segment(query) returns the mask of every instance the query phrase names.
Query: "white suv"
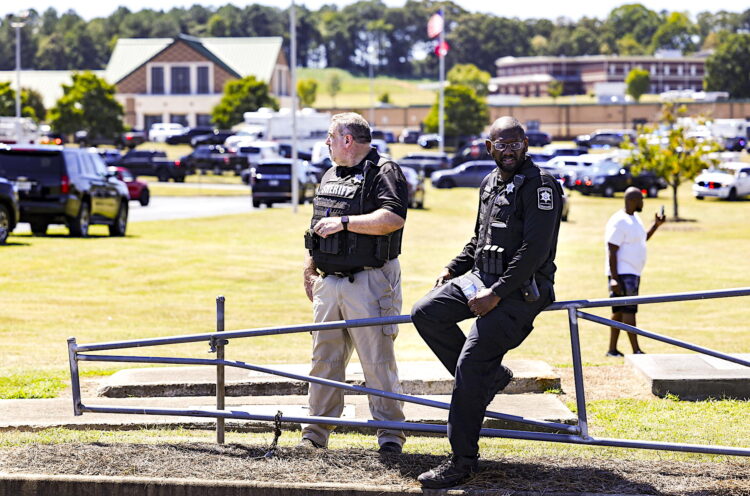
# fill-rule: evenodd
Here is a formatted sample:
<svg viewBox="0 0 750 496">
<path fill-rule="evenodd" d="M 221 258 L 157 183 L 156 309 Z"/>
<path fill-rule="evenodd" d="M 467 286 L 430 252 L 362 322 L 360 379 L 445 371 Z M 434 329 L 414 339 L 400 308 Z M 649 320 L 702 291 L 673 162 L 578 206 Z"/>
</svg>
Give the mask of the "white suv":
<svg viewBox="0 0 750 496">
<path fill-rule="evenodd" d="M 695 197 L 700 200 L 707 196 L 716 197 L 733 201 L 740 197 L 750 195 L 750 164 L 742 162 L 727 162 L 706 170 L 696 177 L 693 187 L 693 192 Z"/>
<path fill-rule="evenodd" d="M 155 142 L 165 142 L 168 137 L 184 134 L 188 129 L 179 123 L 163 123 L 159 122 L 151 125 L 149 132 L 149 140 Z"/>
</svg>

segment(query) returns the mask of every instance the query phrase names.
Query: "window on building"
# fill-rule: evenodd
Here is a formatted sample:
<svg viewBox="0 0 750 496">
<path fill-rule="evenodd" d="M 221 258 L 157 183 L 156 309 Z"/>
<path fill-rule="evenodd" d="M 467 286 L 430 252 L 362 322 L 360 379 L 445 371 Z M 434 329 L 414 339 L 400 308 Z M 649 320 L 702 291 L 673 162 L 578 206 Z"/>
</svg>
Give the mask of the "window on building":
<svg viewBox="0 0 750 496">
<path fill-rule="evenodd" d="M 212 124 L 212 119 L 210 114 L 196 114 L 196 125 L 199 126 L 211 126 Z"/>
<path fill-rule="evenodd" d="M 164 94 L 165 90 L 164 79 L 164 71 L 163 67 L 151 67 L 151 94 Z"/>
<path fill-rule="evenodd" d="M 695 76 L 696 74 L 696 66 L 694 65 L 690 65 L 690 74 L 691 76 Z"/>
<path fill-rule="evenodd" d="M 176 123 L 180 124 L 184 126 L 188 126 L 188 119 L 186 114 L 170 114 L 170 123 Z"/>
<path fill-rule="evenodd" d="M 663 69 L 664 75 L 670 75 L 670 66 L 667 64 L 665 64 Z"/>
<path fill-rule="evenodd" d="M 611 64 L 610 66 L 609 64 L 609 73 L 610 75 L 614 75 L 616 72 L 616 68 L 615 64 Z"/>
<path fill-rule="evenodd" d="M 171 94 L 190 94 L 190 68 L 186 66 L 173 66 L 170 71 L 171 81 Z"/>
<path fill-rule="evenodd" d="M 677 67 L 677 71 L 678 75 L 682 76 L 683 74 L 683 67 L 682 65 L 678 65 Z"/>
<path fill-rule="evenodd" d="M 655 64 L 651 64 L 650 70 L 650 74 L 652 75 L 656 75 L 657 73 L 657 65 Z"/>
<path fill-rule="evenodd" d="M 197 94 L 207 94 L 210 92 L 209 77 L 209 68 L 206 66 L 198 66 L 197 69 Z"/>
<path fill-rule="evenodd" d="M 160 115 L 144 115 L 144 129 L 148 131 L 151 127 L 153 124 L 164 121 L 163 120 L 163 116 L 159 114 Z"/>
</svg>

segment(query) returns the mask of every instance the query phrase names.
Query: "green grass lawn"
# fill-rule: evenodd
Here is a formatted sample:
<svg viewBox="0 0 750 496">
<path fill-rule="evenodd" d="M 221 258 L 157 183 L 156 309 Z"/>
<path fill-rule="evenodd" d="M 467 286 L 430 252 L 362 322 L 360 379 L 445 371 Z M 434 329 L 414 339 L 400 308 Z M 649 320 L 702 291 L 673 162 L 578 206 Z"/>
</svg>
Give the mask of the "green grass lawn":
<svg viewBox="0 0 750 496">
<path fill-rule="evenodd" d="M 321 69 L 304 68 L 298 70 L 298 79 L 312 78 L 318 82 L 318 89 L 314 107 L 325 108 L 337 107 L 344 108 L 354 108 L 369 107 L 371 103 L 370 79 L 366 76 L 362 77 L 355 76 L 344 70 L 331 68 Z M 376 106 L 382 93 L 388 93 L 390 97 L 390 103 L 397 106 L 422 105 L 431 105 L 435 103 L 436 91 L 419 88 L 421 84 L 437 83 L 437 74 L 435 80 L 421 80 L 401 79 L 376 75 L 373 82 L 374 86 L 374 101 Z M 328 82 L 334 73 L 339 75 L 341 82 L 341 89 L 334 99 L 328 93 Z"/>
<path fill-rule="evenodd" d="M 130 224 L 127 238 L 108 238 L 105 227 L 93 226 L 91 239 L 68 238 L 64 228 L 52 228 L 48 237 L 13 235 L 2 249 L 0 343 L 4 358 L 0 367 L 0 398 L 54 397 L 68 381 L 66 338 L 73 335 L 82 343 L 208 332 L 215 330 L 215 296 L 225 295 L 227 330 L 311 322 L 312 311 L 301 286 L 302 234 L 312 212 L 308 204 L 296 215 L 289 209 L 266 209 L 248 214 L 213 218 Z M 750 229 L 746 228 L 750 202 L 696 201 L 686 185 L 680 190 L 681 216 L 692 221 L 665 224 L 648 243 L 649 257 L 642 284 L 642 295 L 748 286 Z M 589 402 L 589 418 L 594 436 L 748 445 L 748 402 L 730 400 L 694 403 L 654 398 L 650 400 L 606 400 Z M 426 210 L 410 210 L 406 226 L 402 262 L 405 313 L 431 286 L 435 276 L 470 237 L 476 209 L 476 189 L 427 190 Z M 603 227 L 608 217 L 623 204 L 622 196 L 610 199 L 572 194 L 570 221 L 561 226 L 558 253 L 557 295 L 559 300 L 605 298 Z M 750 307 L 746 299 L 729 299 L 641 306 L 638 316 L 640 327 L 724 351 L 750 353 Z M 231 341 L 226 357 L 258 363 L 307 363 L 311 342 L 308 333 Z M 555 366 L 567 367 L 571 364 L 567 317 L 563 312 L 546 312 L 537 320 L 535 332 L 509 357 L 542 359 Z M 504 452 L 573 454 L 577 456 L 678 457 L 696 456 L 581 447 L 501 440 L 483 440 L 482 454 L 491 458 Z M 594 323 L 581 323 L 582 359 L 589 366 L 604 365 L 609 330 Z M 428 360 L 440 366 L 411 325 L 403 325 L 397 343 L 398 360 Z M 0 436 L 0 444 L 72 439 L 107 438 L 107 433 L 53 432 L 33 434 L 11 433 Z M 171 356 L 206 356 L 206 343 L 144 349 L 137 353 Z M 211 435 L 168 430 L 161 433 L 117 433 L 118 439 L 140 442 L 147 438 L 189 440 Z M 445 439 L 413 437 L 409 450 L 429 452 L 448 451 Z M 670 214 L 670 199 L 662 192 L 662 198 L 646 200 L 642 217 L 647 223 L 662 203 Z M 371 436 L 337 435 L 334 446 L 371 445 Z M 111 364 L 80 364 L 85 375 L 109 374 L 117 368 Z M 669 345 L 643 340 L 647 352 L 681 353 Z M 263 435 L 231 434 L 231 442 L 262 442 Z M 285 442 L 292 444 L 296 435 L 287 433 Z"/>
<path fill-rule="evenodd" d="M 0 296 L 4 317 L 0 322 L 0 345 L 4 351 L 2 373 L 27 373 L 38 370 L 64 371 L 66 365 L 65 338 L 75 336 L 80 343 L 211 331 L 214 327 L 214 300 L 217 295 L 227 296 L 227 329 L 311 322 L 311 309 L 301 286 L 302 234 L 312 210 L 307 204 L 296 216 L 288 209 L 266 209 L 246 215 L 130 224 L 127 238 L 108 238 L 105 226 L 94 226 L 89 240 L 64 237 L 65 228 L 52 228 L 49 236 L 12 235 L 2 253 Z M 691 198 L 688 187 L 681 189 L 681 214 L 694 222 L 666 223 L 649 242 L 649 258 L 642 282 L 643 295 L 747 286 L 750 267 L 747 252 L 750 231 L 747 227 L 748 202 L 697 201 Z M 406 226 L 402 260 L 405 311 L 430 288 L 435 276 L 470 237 L 476 208 L 475 189 L 429 190 L 425 210 L 411 210 Z M 556 288 L 558 300 L 605 297 L 603 227 L 609 215 L 622 206 L 622 196 L 610 199 L 572 194 L 570 221 L 561 226 L 557 261 L 558 271 Z M 750 307 L 741 298 L 643 306 L 638 323 L 644 328 L 726 351 L 750 351 Z M 554 364 L 570 364 L 567 318 L 560 312 L 546 312 L 537 321 L 536 330 L 512 356 L 540 358 Z M 233 358 L 259 357 L 266 363 L 305 363 L 309 357 L 309 337 L 304 334 L 233 341 L 226 352 Z M 596 324 L 582 323 L 583 359 L 592 364 L 604 363 L 608 330 Z M 433 360 L 433 356 L 411 326 L 405 325 L 396 344 L 399 360 Z M 646 199 L 643 218 L 648 221 L 661 204 L 671 205 L 668 198 Z M 203 352 L 203 344 L 157 351 L 171 354 Z M 650 352 L 678 352 L 666 344 L 646 342 L 643 347 Z"/>
</svg>

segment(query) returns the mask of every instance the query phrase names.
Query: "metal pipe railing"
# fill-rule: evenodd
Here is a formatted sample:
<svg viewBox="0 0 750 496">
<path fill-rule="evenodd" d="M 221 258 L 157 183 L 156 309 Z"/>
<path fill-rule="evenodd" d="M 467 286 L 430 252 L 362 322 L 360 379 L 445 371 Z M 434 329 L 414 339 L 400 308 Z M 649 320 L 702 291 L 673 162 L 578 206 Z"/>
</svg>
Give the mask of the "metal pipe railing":
<svg viewBox="0 0 750 496">
<path fill-rule="evenodd" d="M 223 420 L 227 418 L 274 421 L 274 416 L 253 414 L 237 410 L 227 411 L 224 407 L 224 367 L 231 366 L 334 387 L 354 392 L 374 395 L 449 410 L 448 403 L 378 390 L 311 376 L 302 375 L 225 359 L 224 346 L 231 339 L 357 327 L 407 323 L 411 322 L 410 316 L 383 317 L 278 327 L 224 331 L 224 298 L 217 299 L 217 332 L 167 337 L 77 345 L 75 338 L 67 339 L 75 416 L 87 412 L 208 417 L 217 419 L 217 443 L 224 440 Z M 750 448 L 744 448 L 601 438 L 589 437 L 578 321 L 579 318 L 609 326 L 750 367 L 750 362 L 727 354 L 581 311 L 586 308 L 687 301 L 750 295 L 750 287 L 724 290 L 590 300 L 575 300 L 552 303 L 545 311 L 567 310 L 569 323 L 578 416 L 578 426 L 543 421 L 495 412 L 486 412 L 487 417 L 514 421 L 569 433 L 563 434 L 495 429 L 482 429 L 481 435 L 497 437 L 604 446 L 681 451 L 742 456 L 750 456 Z M 217 371 L 217 410 L 194 409 L 190 410 L 89 406 L 82 404 L 78 367 L 78 361 L 214 365 Z M 86 354 L 86 352 L 198 342 L 207 341 L 217 353 L 217 359 L 180 358 Z M 346 420 L 327 417 L 284 417 L 285 422 L 357 426 L 445 433 L 447 427 L 442 425 L 395 422 Z"/>
</svg>

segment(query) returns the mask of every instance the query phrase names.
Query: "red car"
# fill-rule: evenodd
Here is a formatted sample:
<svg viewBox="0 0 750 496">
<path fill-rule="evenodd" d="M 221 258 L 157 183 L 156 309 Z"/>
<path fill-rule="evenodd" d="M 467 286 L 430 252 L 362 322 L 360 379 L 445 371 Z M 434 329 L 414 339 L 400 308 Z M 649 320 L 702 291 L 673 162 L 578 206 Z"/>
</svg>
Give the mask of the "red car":
<svg viewBox="0 0 750 496">
<path fill-rule="evenodd" d="M 111 166 L 109 169 L 115 176 L 126 184 L 128 188 L 130 199 L 139 201 L 142 206 L 148 206 L 150 199 L 150 192 L 147 183 L 137 180 L 127 168 Z"/>
</svg>

